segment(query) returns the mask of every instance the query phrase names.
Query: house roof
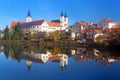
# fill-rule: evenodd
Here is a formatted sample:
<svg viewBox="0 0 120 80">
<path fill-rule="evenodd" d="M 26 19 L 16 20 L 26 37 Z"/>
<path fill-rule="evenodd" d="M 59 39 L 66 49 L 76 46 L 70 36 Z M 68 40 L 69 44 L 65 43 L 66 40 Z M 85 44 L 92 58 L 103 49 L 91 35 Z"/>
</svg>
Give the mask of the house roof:
<svg viewBox="0 0 120 80">
<path fill-rule="evenodd" d="M 86 23 L 84 22 L 77 22 L 78 24 L 82 26 L 86 26 Z"/>
<path fill-rule="evenodd" d="M 24 23 L 21 25 L 27 27 L 30 26 L 37 25 L 41 25 L 45 20 L 37 20 L 35 21 Z"/>
<path fill-rule="evenodd" d="M 49 57 L 49 61 L 53 61 L 60 60 L 61 56 L 51 56 L 53 57 Z"/>
<path fill-rule="evenodd" d="M 101 34 L 103 32 L 100 30 L 94 30 L 95 32 Z"/>
<path fill-rule="evenodd" d="M 91 24 L 84 22 L 77 22 L 79 25 L 84 26 L 91 26 Z"/>
<path fill-rule="evenodd" d="M 84 30 L 80 30 L 81 33 L 85 33 L 87 31 Z"/>
<path fill-rule="evenodd" d="M 111 19 L 107 18 L 104 19 L 99 22 L 105 22 L 109 23 L 113 22 Z"/>
<path fill-rule="evenodd" d="M 22 24 L 26 22 L 17 22 L 13 21 L 11 24 L 11 26 L 12 28 L 16 26 L 18 23 Z"/>
<path fill-rule="evenodd" d="M 51 27 L 63 27 L 58 23 L 52 22 L 48 22 L 48 25 Z"/>
</svg>

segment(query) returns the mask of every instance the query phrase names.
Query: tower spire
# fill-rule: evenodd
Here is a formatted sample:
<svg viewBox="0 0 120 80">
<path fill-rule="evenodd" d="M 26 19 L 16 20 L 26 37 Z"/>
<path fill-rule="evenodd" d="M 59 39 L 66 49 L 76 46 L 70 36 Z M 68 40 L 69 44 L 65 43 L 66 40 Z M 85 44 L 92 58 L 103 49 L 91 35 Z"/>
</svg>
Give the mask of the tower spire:
<svg viewBox="0 0 120 80">
<path fill-rule="evenodd" d="M 31 17 L 31 14 L 29 9 L 27 15 L 27 16 Z"/>
<path fill-rule="evenodd" d="M 28 10 L 26 20 L 26 22 L 31 22 L 32 21 L 32 17 L 30 11 L 31 10 Z"/>
<path fill-rule="evenodd" d="M 64 16 L 64 15 L 63 11 L 62 11 L 60 16 Z"/>
<path fill-rule="evenodd" d="M 65 12 L 65 17 L 66 19 L 67 15 Z"/>
</svg>

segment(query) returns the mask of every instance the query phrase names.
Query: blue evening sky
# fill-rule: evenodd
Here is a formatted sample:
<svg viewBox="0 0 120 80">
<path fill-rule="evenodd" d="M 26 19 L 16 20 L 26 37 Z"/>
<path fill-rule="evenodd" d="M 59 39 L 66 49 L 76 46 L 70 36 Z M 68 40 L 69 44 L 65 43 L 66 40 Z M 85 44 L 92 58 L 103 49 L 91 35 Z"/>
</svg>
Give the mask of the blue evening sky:
<svg viewBox="0 0 120 80">
<path fill-rule="evenodd" d="M 115 21 L 120 22 L 120 0 L 0 0 L 0 29 L 3 29 L 7 26 L 5 25 L 10 25 L 12 21 L 25 21 L 28 9 L 30 9 L 32 16 L 33 20 L 39 20 L 43 19 L 47 21 L 49 21 L 53 19 L 59 19 L 59 18 L 61 11 L 63 11 L 67 13 L 69 20 L 69 25 L 70 25 L 78 21 L 84 20 L 83 21 L 98 23 L 97 22 L 104 18 L 109 18 Z"/>
</svg>

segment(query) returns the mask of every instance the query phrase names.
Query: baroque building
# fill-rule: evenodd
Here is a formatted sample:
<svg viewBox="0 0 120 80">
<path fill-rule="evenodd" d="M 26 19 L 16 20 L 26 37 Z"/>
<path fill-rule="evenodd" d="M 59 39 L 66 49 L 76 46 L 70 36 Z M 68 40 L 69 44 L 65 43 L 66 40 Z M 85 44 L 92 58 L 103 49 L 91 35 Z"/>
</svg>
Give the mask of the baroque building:
<svg viewBox="0 0 120 80">
<path fill-rule="evenodd" d="M 19 22 L 22 26 L 23 28 L 23 32 L 27 33 L 25 32 L 31 32 L 32 34 L 40 32 L 51 32 L 59 30 L 65 30 L 68 26 L 68 19 L 67 15 L 62 12 L 60 16 L 60 19 L 58 20 L 53 20 L 50 22 L 48 22 L 44 20 L 34 20 L 33 22 L 32 17 L 30 11 L 31 10 L 29 10 L 26 17 L 26 22 Z M 12 22 L 11 24 L 11 28 L 12 27 L 16 26 L 18 22 Z"/>
</svg>

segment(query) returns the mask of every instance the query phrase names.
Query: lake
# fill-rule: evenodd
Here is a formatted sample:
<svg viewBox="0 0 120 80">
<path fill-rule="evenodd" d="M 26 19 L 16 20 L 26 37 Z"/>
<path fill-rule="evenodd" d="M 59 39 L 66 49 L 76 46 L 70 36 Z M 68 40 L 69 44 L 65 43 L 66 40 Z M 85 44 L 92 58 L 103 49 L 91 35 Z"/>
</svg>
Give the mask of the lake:
<svg viewBox="0 0 120 80">
<path fill-rule="evenodd" d="M 119 52 L 99 51 L 101 50 L 88 48 L 76 47 L 68 47 L 64 46 L 56 47 L 34 46 L 35 45 L 31 46 L 23 45 L 25 46 L 15 45 L 3 45 L 5 46 L 0 46 L 0 80 L 120 80 L 120 56 Z"/>
</svg>

